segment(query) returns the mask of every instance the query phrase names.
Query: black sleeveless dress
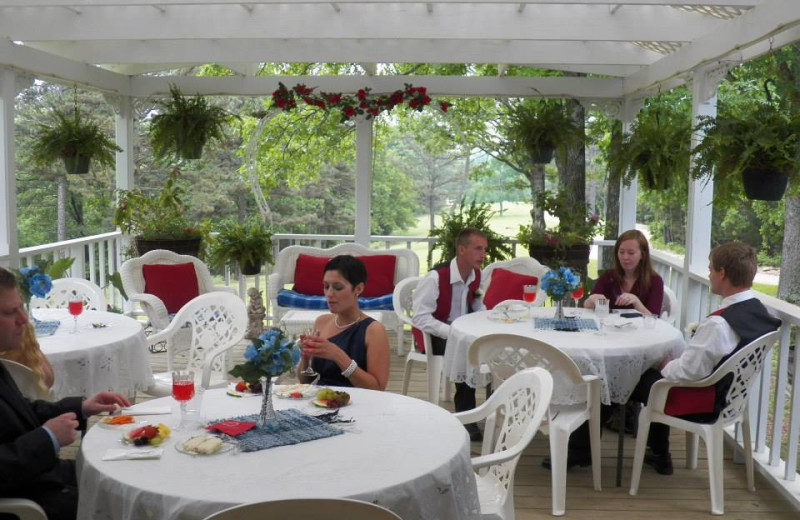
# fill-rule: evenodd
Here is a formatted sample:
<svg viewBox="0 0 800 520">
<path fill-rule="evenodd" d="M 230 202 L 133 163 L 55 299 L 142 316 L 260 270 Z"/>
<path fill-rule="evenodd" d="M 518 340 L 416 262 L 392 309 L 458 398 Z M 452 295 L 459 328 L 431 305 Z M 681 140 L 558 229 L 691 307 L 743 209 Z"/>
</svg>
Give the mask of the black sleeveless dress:
<svg viewBox="0 0 800 520">
<path fill-rule="evenodd" d="M 367 327 L 376 320 L 368 317 L 356 324 L 327 339 L 338 346 L 347 353 L 350 358 L 356 361 L 359 368 L 367 371 L 367 357 L 365 339 Z M 352 387 L 350 380 L 341 375 L 341 370 L 336 363 L 330 360 L 315 357 L 312 362 L 313 367 L 320 375 L 318 385 Z"/>
</svg>

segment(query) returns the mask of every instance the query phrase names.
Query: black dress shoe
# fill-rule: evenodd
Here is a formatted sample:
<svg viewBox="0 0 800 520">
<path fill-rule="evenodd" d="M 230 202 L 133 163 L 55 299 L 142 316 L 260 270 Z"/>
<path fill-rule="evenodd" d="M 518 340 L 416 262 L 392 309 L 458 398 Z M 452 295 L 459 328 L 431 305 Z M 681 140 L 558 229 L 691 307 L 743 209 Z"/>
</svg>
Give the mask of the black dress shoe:
<svg viewBox="0 0 800 520">
<path fill-rule="evenodd" d="M 657 454 L 649 450 L 645 453 L 644 462 L 654 468 L 656 472 L 662 475 L 672 475 L 674 471 L 670 453 Z"/>
<path fill-rule="evenodd" d="M 591 465 L 591 457 L 589 453 L 574 451 L 568 451 L 567 468 L 568 471 L 575 467 L 586 467 Z M 546 469 L 551 470 L 551 461 L 550 457 L 545 457 L 542 461 L 541 465 Z"/>
<path fill-rule="evenodd" d="M 483 438 L 482 432 L 480 430 L 477 425 L 473 423 L 474 424 L 469 424 L 465 425 L 465 429 L 466 429 L 469 435 L 471 442 L 482 442 Z"/>
</svg>

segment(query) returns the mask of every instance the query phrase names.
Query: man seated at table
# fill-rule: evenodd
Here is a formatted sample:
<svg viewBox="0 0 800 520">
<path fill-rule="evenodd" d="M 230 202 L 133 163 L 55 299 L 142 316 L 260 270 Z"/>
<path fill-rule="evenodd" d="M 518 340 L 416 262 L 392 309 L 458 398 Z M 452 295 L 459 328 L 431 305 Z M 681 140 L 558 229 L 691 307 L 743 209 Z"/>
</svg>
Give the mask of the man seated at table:
<svg viewBox="0 0 800 520">
<path fill-rule="evenodd" d="M 109 392 L 101 392 L 85 400 L 79 397 L 70 397 L 57 402 L 27 401 L 22 395 L 4 366 L 0 363 L 0 496 L 32 499 L 42 507 L 50 520 L 72 520 L 76 518 L 78 494 L 74 461 L 60 460 L 58 454 L 60 447 L 71 444 L 75 439 L 78 427 L 85 427 L 86 418 L 97 413 L 115 410 L 115 405 L 130 406 L 125 396 Z M 28 322 L 13 274 L 0 266 L 0 352 L 21 348 L 24 329 Z M 0 519 L 16 517 L 0 513 Z"/>
<path fill-rule="evenodd" d="M 481 230 L 474 228 L 466 228 L 459 233 L 456 242 L 456 257 L 449 262 L 434 267 L 419 283 L 413 294 L 413 325 L 417 330 L 413 330 L 418 350 L 423 350 L 422 336 L 419 330 L 430 333 L 434 355 L 443 355 L 452 321 L 465 314 L 485 309 L 481 297 L 477 293 L 481 280 L 481 268 L 485 258 L 488 245 L 487 237 Z M 475 408 L 475 389 L 462 382 L 457 382 L 454 400 L 455 411 L 459 412 Z M 472 441 L 480 441 L 483 435 L 475 424 L 466 425 Z"/>
<path fill-rule="evenodd" d="M 752 283 L 757 270 L 755 251 L 749 246 L 738 241 L 721 245 L 712 250 L 709 257 L 709 277 L 711 292 L 723 297 L 720 307 L 699 325 L 685 350 L 680 357 L 662 362 L 657 370 L 651 367 L 642 376 L 630 399 L 647 404 L 650 389 L 655 382 L 663 378 L 673 381 L 696 381 L 708 376 L 735 352 L 761 336 L 777 329 L 781 322 L 770 314 L 751 289 Z M 652 422 L 648 439 L 648 451 L 644 460 L 660 474 L 669 475 L 674 473 L 669 448 L 669 426 Z M 723 403 L 715 403 L 709 409 L 693 413 L 690 420 L 698 422 L 715 422 Z"/>
</svg>

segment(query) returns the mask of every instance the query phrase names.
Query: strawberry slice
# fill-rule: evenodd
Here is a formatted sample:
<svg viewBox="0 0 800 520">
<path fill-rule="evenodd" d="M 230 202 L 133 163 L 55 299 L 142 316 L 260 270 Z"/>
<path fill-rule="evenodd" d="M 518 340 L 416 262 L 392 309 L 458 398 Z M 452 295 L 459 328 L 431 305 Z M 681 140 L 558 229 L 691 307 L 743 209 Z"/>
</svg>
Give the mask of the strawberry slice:
<svg viewBox="0 0 800 520">
<path fill-rule="evenodd" d="M 146 438 L 151 439 L 157 436 L 158 434 L 158 429 L 154 426 L 149 425 L 143 427 L 143 434 Z"/>
<path fill-rule="evenodd" d="M 145 430 L 146 426 L 143 426 L 130 431 L 127 435 L 129 439 L 132 439 L 146 435 L 145 434 Z"/>
</svg>

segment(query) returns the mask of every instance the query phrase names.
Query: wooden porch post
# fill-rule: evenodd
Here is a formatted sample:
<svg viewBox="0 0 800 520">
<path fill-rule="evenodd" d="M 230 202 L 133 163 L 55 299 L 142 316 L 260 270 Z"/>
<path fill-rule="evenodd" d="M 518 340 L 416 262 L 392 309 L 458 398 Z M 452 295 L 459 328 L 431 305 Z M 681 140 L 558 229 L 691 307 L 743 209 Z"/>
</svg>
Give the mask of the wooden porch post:
<svg viewBox="0 0 800 520">
<path fill-rule="evenodd" d="M 372 191 L 373 119 L 368 120 L 360 117 L 356 119 L 356 175 L 355 198 L 355 242 L 369 248 L 371 234 L 370 223 L 371 208 L 370 207 Z"/>
<path fill-rule="evenodd" d="M 712 215 L 713 180 L 705 178 L 697 180 L 690 180 L 688 192 L 688 208 L 683 280 L 677 292 L 677 296 L 682 305 L 682 312 L 680 325 L 683 329 L 688 322 L 698 319 L 706 307 L 702 305 L 703 285 L 690 283 L 690 274 L 701 275 L 707 274 L 708 256 L 710 252 Z M 701 116 L 716 117 L 717 89 L 718 85 L 727 72 L 728 66 L 715 66 L 700 68 L 694 71 L 691 84 L 692 92 L 692 127 L 698 123 Z M 692 150 L 704 136 L 693 131 L 691 139 Z"/>
<path fill-rule="evenodd" d="M 8 267 L 18 267 L 19 263 L 18 246 L 16 192 L 14 152 L 14 124 L 16 84 L 17 76 L 11 68 L 0 68 L 0 201 L 2 201 L 2 210 L 0 210 L 0 256 L 8 256 Z"/>
</svg>

